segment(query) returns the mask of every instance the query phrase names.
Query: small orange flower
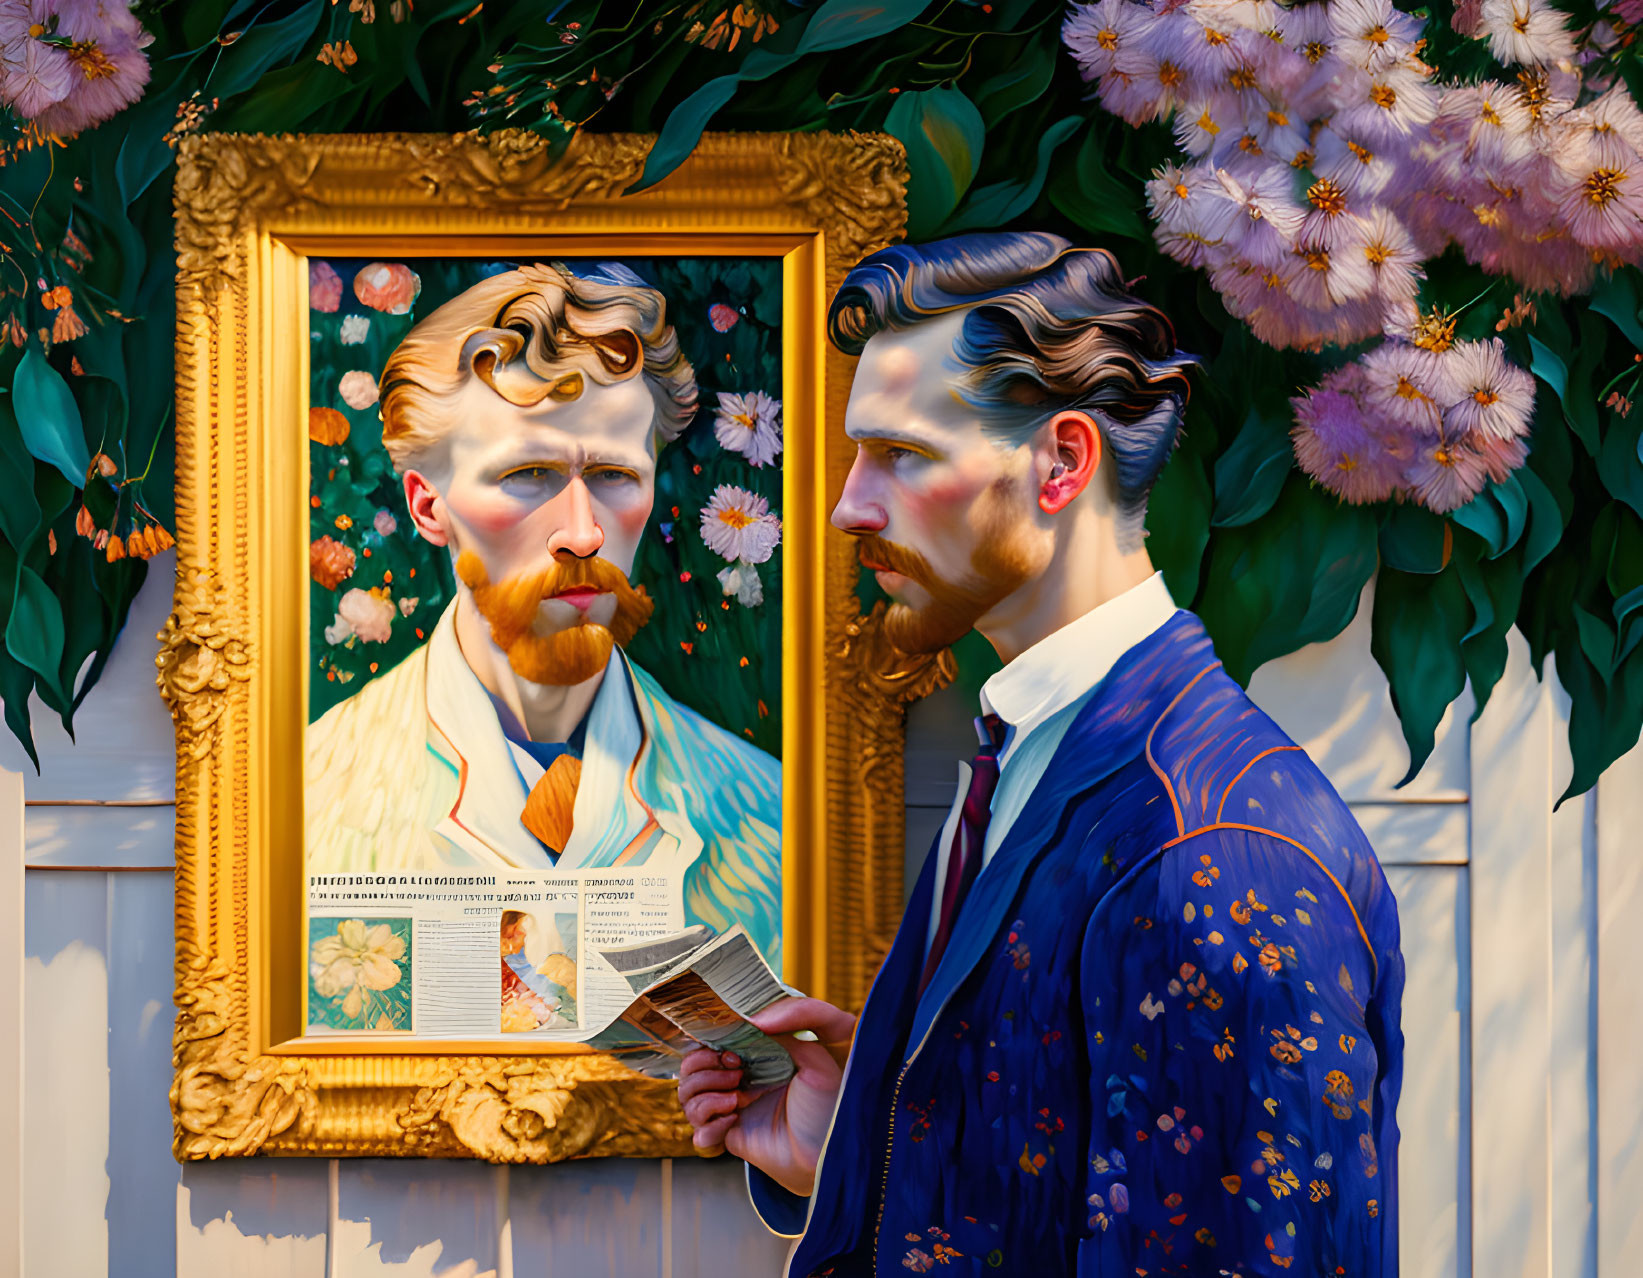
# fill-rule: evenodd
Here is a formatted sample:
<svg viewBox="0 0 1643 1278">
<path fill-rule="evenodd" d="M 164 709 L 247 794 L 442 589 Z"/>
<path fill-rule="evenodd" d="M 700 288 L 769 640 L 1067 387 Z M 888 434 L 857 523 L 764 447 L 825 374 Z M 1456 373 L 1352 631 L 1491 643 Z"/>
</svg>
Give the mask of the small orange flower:
<svg viewBox="0 0 1643 1278">
<path fill-rule="evenodd" d="M 122 538 L 117 535 L 111 535 L 107 543 L 105 553 L 107 562 L 112 563 L 125 557 L 125 550 Z"/>
</svg>

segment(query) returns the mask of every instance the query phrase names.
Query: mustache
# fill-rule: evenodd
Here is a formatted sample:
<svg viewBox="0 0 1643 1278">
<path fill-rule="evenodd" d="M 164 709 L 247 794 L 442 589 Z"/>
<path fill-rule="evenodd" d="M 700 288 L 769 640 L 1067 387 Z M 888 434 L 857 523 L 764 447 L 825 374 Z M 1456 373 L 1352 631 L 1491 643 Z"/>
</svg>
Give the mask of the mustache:
<svg viewBox="0 0 1643 1278">
<path fill-rule="evenodd" d="M 493 584 L 479 556 L 465 550 L 456 561 L 457 576 L 473 591 L 499 645 L 505 648 L 530 633 L 540 602 L 573 589 L 590 588 L 599 593 L 613 594 L 617 600 L 617 615 L 610 627 L 618 644 L 625 644 L 649 618 L 655 605 L 643 588 L 634 586 L 616 565 L 598 556 L 554 560 L 540 570 L 517 573 Z"/>
<path fill-rule="evenodd" d="M 932 569 L 923 555 L 916 551 L 899 545 L 874 534 L 859 536 L 856 548 L 858 560 L 862 566 L 874 571 L 891 571 L 907 577 L 928 589 L 937 585 Z"/>
</svg>

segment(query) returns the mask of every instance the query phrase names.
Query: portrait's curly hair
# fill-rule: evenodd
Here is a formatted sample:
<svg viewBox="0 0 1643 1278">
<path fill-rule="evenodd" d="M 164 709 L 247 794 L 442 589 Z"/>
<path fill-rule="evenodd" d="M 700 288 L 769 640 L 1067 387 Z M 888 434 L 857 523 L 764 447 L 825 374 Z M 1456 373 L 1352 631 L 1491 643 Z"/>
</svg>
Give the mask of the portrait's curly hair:
<svg viewBox="0 0 1643 1278">
<path fill-rule="evenodd" d="M 667 318 L 665 298 L 626 267 L 608 262 L 587 275 L 578 275 L 559 262 L 520 267 L 482 280 L 418 321 L 389 358 L 380 379 L 383 442 L 398 473 L 423 463 L 456 423 L 450 403 L 471 378 L 478 378 L 506 402 L 525 409 L 579 398 L 588 381 L 609 385 L 643 375 L 656 403 L 655 431 L 663 442 L 676 438 L 695 414 L 698 394 L 694 373 Z"/>
<path fill-rule="evenodd" d="M 905 329 L 945 313 L 966 312 L 949 364 L 958 396 L 976 410 L 984 430 L 1004 443 L 1019 444 L 1059 411 L 1082 410 L 1096 420 L 1114 465 L 1119 509 L 1129 530 L 1139 531 L 1148 495 L 1177 442 L 1190 389 L 1187 372 L 1197 359 L 1176 349 L 1173 326 L 1161 310 L 1128 292 L 1116 259 L 1106 250 L 1076 247 L 1062 237 L 1046 233 L 1002 232 L 963 235 L 922 245 L 895 245 L 869 256 L 848 274 L 829 309 L 829 336 L 844 353 L 859 354 L 875 333 Z"/>
</svg>

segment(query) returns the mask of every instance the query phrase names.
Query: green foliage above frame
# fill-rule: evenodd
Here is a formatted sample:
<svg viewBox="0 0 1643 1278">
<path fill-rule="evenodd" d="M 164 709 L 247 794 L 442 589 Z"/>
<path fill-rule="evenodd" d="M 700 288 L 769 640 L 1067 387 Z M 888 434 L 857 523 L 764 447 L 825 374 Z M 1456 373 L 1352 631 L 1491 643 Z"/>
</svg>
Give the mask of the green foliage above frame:
<svg viewBox="0 0 1643 1278">
<path fill-rule="evenodd" d="M 1229 670 L 1245 681 L 1261 663 L 1338 633 L 1354 616 L 1363 587 L 1376 578 L 1373 653 L 1387 674 L 1417 772 L 1444 710 L 1470 679 L 1480 710 L 1504 667 L 1507 629 L 1518 624 L 1539 668 L 1549 654 L 1572 699 L 1573 794 L 1637 741 L 1643 707 L 1643 417 L 1605 399 L 1628 383 L 1643 340 L 1643 277 L 1634 268 L 1603 275 L 1592 297 L 1527 296 L 1451 253 L 1431 264 L 1420 302 L 1459 312 L 1459 337 L 1503 336 L 1512 361 L 1535 372 L 1538 396 L 1528 465 L 1446 518 L 1406 505 L 1346 507 L 1296 473 L 1287 449 L 1291 397 L 1352 354 L 1272 351 L 1229 316 L 1204 278 L 1166 258 L 1152 241 L 1142 184 L 1174 150 L 1163 125 L 1132 128 L 1099 109 L 1061 43 L 1062 0 L 691 0 L 405 3 L 401 0 L 162 0 L 139 7 L 152 75 L 146 95 L 118 117 L 59 146 L 19 148 L 12 128 L 0 175 L 0 324 L 23 344 L 0 340 L 0 456 L 14 477 L 0 506 L 0 691 L 9 728 L 31 748 L 27 698 L 32 690 L 67 724 L 101 669 L 147 566 L 137 555 L 114 560 L 91 537 L 169 525 L 172 274 L 169 183 L 175 138 L 183 131 L 314 132 L 527 127 L 564 142 L 580 129 L 660 133 L 639 187 L 664 179 L 704 130 L 888 130 L 908 147 L 910 225 L 917 238 L 985 228 L 1042 228 L 1113 249 L 1139 289 L 1175 318 L 1180 344 L 1205 359 L 1183 444 L 1151 501 L 1151 547 L 1176 596 L 1203 614 Z M 1450 2 L 1430 5 L 1431 58 L 1450 76 L 1480 74 L 1477 49 L 1449 35 Z M 1637 97 L 1643 76 L 1625 26 L 1615 70 Z M 1592 0 L 1559 0 L 1574 29 L 1603 16 Z M 64 337 L 62 287 L 86 333 Z"/>
</svg>

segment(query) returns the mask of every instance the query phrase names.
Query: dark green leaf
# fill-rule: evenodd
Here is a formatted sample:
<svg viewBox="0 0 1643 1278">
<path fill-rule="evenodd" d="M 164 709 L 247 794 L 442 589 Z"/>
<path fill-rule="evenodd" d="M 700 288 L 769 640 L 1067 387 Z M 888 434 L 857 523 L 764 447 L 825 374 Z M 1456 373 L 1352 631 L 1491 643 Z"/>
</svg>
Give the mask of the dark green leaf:
<svg viewBox="0 0 1643 1278">
<path fill-rule="evenodd" d="M 990 127 L 995 127 L 1010 113 L 1037 100 L 1049 89 L 1060 48 L 1059 43 L 1053 39 L 1032 41 L 1007 68 L 983 82 L 974 94 L 974 101 Z"/>
<path fill-rule="evenodd" d="M 1524 467 L 1514 475 L 1528 499 L 1528 516 L 1523 569 L 1525 576 L 1541 563 L 1556 546 L 1562 535 L 1564 526 L 1563 514 L 1555 497 L 1536 471 L 1529 467 Z"/>
<path fill-rule="evenodd" d="M 1381 526 L 1378 539 L 1381 557 L 1386 566 L 1404 572 L 1422 574 L 1434 574 L 1442 571 L 1446 563 L 1448 537 L 1444 518 L 1411 503 L 1391 507 Z"/>
<path fill-rule="evenodd" d="M 1409 574 L 1388 568 L 1378 574 L 1372 619 L 1371 651 L 1388 678 L 1391 695 L 1411 756 L 1410 769 L 1399 785 L 1406 784 L 1419 773 L 1434 746 L 1437 723 L 1465 686 L 1466 671 L 1461 654 L 1462 638 L 1473 614 L 1458 570 L 1452 569 L 1433 575 Z"/>
<path fill-rule="evenodd" d="M 1631 417 L 1622 417 L 1613 413 L 1597 455 L 1597 469 L 1604 486 L 1613 496 L 1624 502 L 1636 512 L 1643 516 L 1643 463 L 1639 457 L 1639 443 L 1643 436 L 1643 412 Z"/>
<path fill-rule="evenodd" d="M 1616 657 L 1616 635 L 1606 622 L 1595 616 L 1577 603 L 1572 608 L 1582 650 L 1602 680 L 1607 684 L 1612 674 Z"/>
<path fill-rule="evenodd" d="M 1502 553 L 1508 547 L 1506 518 L 1504 510 L 1492 500 L 1488 492 L 1483 492 L 1467 503 L 1451 512 L 1449 516 L 1455 523 L 1475 533 L 1487 543 L 1491 556 Z"/>
<path fill-rule="evenodd" d="M 1288 419 L 1251 408 L 1231 446 L 1216 460 L 1214 474 L 1215 503 L 1211 524 L 1215 527 L 1235 527 L 1252 522 L 1270 510 L 1277 498 L 1290 471 L 1293 458 Z"/>
<path fill-rule="evenodd" d="M 1198 453 L 1185 445 L 1172 457 L 1149 495 L 1146 514 L 1147 546 L 1153 564 L 1161 570 L 1170 593 L 1181 607 L 1190 607 L 1197 596 L 1204 550 L 1209 541 L 1209 512 L 1211 508 L 1211 488 Z"/>
<path fill-rule="evenodd" d="M 298 54 L 316 30 L 326 8 L 324 0 L 307 0 L 299 8 L 282 18 L 254 24 L 236 41 L 224 49 L 220 60 L 204 86 L 207 95 L 225 99 L 252 87 L 269 69 L 286 64 Z"/>
<path fill-rule="evenodd" d="M 13 382 L 13 406 L 25 445 L 33 456 L 57 469 L 77 488 L 84 484 L 90 460 L 84 437 L 79 409 L 67 384 L 31 342 L 22 357 Z"/>
<path fill-rule="evenodd" d="M 1037 199 L 1047 177 L 1053 152 L 1082 124 L 1081 118 L 1075 116 L 1062 119 L 1046 130 L 1040 140 L 1035 168 L 1025 180 L 995 183 L 973 191 L 956 213 L 941 229 L 943 236 L 978 227 L 991 228 L 1007 224 L 1028 210 Z"/>
<path fill-rule="evenodd" d="M 1596 286 L 1588 303 L 1591 310 L 1608 318 L 1616 324 L 1635 350 L 1643 351 L 1643 324 L 1639 323 L 1640 309 L 1634 273 L 1631 269 L 1622 269 L 1615 272 Z"/>
<path fill-rule="evenodd" d="M 43 529 L 42 514 L 33 490 L 34 463 L 24 444 L 8 395 L 0 395 L 0 472 L 7 476 L 5 494 L 0 499 L 0 531 L 19 553 L 25 552 Z"/>
<path fill-rule="evenodd" d="M 15 598 L 5 631 L 5 648 L 39 677 L 43 691 L 48 685 L 61 694 L 58 671 L 64 640 L 63 620 L 60 605 L 43 580 L 27 564 L 18 564 Z"/>
<path fill-rule="evenodd" d="M 740 84 L 762 80 L 788 68 L 801 57 L 856 45 L 886 34 L 911 22 L 927 5 L 929 0 L 868 0 L 826 0 L 811 17 L 795 48 L 782 54 L 765 47 L 748 54 L 738 71 L 712 80 L 691 94 L 670 114 L 649 154 L 641 177 L 624 192 L 632 195 L 662 180 L 690 155 L 711 117 L 731 100 Z"/>
<path fill-rule="evenodd" d="M 985 139 L 985 125 L 973 102 L 957 87 L 941 86 L 932 89 L 909 91 L 898 95 L 885 120 L 884 129 L 902 143 L 907 152 L 909 179 L 907 192 L 908 236 L 915 240 L 929 237 L 957 206 L 977 172 Z"/>
<path fill-rule="evenodd" d="M 1151 244 L 1151 232 L 1143 218 L 1140 193 L 1133 184 L 1122 180 L 1114 174 L 1108 164 L 1106 134 L 1100 129 L 1091 127 L 1073 163 L 1057 172 L 1048 185 L 1050 198 L 1058 209 L 1085 231 L 1095 236 L 1115 234 Z"/>
<path fill-rule="evenodd" d="M 1616 665 L 1623 663 L 1643 640 L 1643 615 L 1636 618 L 1631 625 L 1627 625 L 1627 618 L 1640 607 L 1643 607 L 1643 586 L 1639 586 L 1615 601 L 1613 611 L 1619 645 L 1615 660 Z"/>
</svg>

